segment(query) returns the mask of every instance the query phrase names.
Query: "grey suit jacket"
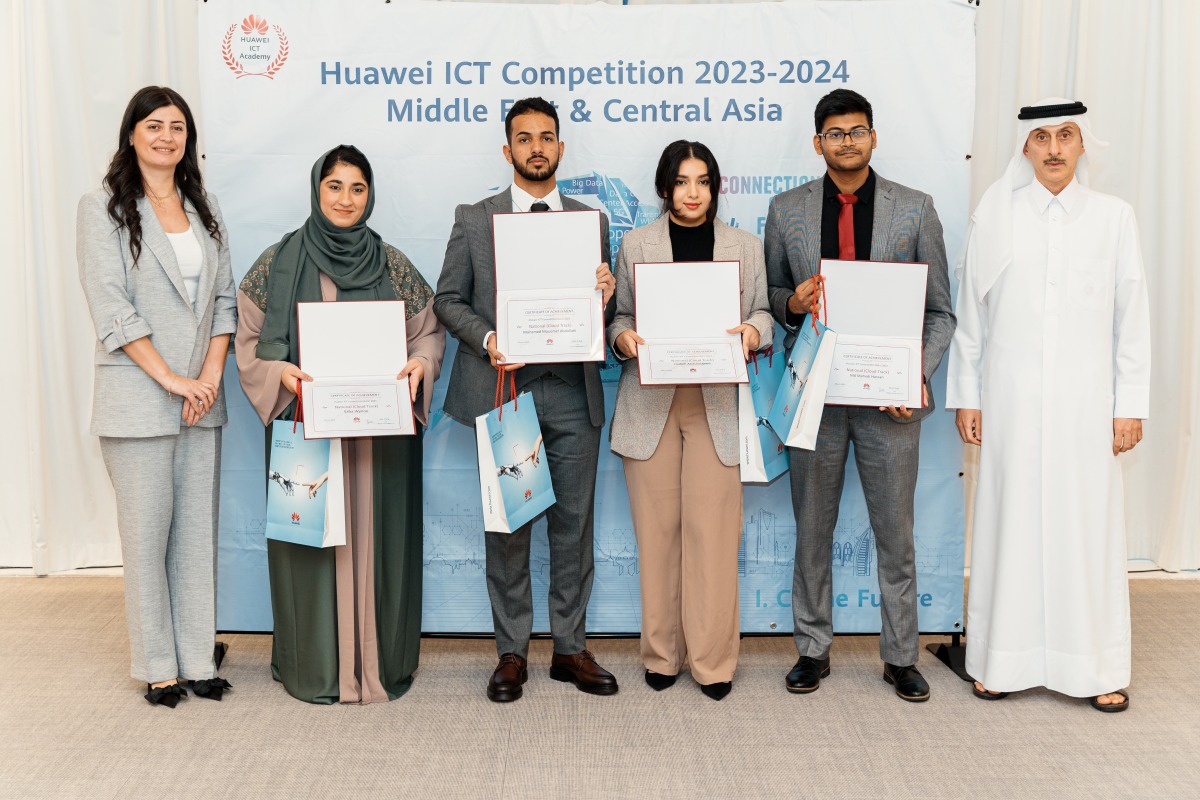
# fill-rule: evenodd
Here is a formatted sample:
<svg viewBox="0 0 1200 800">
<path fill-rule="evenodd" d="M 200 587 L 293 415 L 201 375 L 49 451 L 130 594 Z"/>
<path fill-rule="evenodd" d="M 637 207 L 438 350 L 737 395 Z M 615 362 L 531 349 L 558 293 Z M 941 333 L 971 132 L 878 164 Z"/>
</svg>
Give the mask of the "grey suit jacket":
<svg viewBox="0 0 1200 800">
<path fill-rule="evenodd" d="M 434 312 L 459 343 L 444 401 L 445 414 L 471 427 L 478 416 L 493 409 L 497 372 L 492 366 L 484 346 L 484 337 L 495 328 L 496 291 L 495 286 L 495 259 L 492 222 L 493 214 L 512 211 L 511 191 L 507 190 L 474 204 L 459 205 L 455 211 L 455 219 L 433 303 Z M 584 362 L 582 366 L 591 422 L 594 427 L 602 427 L 604 420 L 604 404 L 599 362 Z M 610 263 L 608 218 L 601 213 L 601 249 L 603 262 Z M 588 210 L 589 206 L 562 196 L 563 210 Z M 605 321 L 611 320 L 615 303 L 611 300 L 605 311 Z"/>
<path fill-rule="evenodd" d="M 649 459 L 658 446 L 675 393 L 675 386 L 641 386 L 637 358 L 624 360 L 611 430 L 611 447 L 620 455 L 639 460 Z M 717 218 L 714 228 L 714 261 L 741 261 L 741 317 L 759 331 L 761 350 L 772 343 L 774 325 L 769 312 L 762 245 L 753 234 L 726 225 Z M 634 309 L 633 264 L 673 261 L 669 230 L 669 216 L 665 214 L 656 221 L 626 234 L 618 255 L 616 316 L 606 330 L 610 346 L 622 332 L 636 328 Z M 717 454 L 723 464 L 733 466 L 739 463 L 738 442 L 737 386 L 730 384 L 704 384 L 702 389 L 709 428 Z M 624 358 L 613 346 L 618 359 Z"/>
<path fill-rule="evenodd" d="M 924 193 L 887 180 L 877 174 L 870 261 L 923 262 L 929 264 L 923 330 L 923 371 L 931 402 L 926 408 L 915 412 L 910 422 L 926 417 L 935 407 L 933 391 L 927 383 L 938 366 L 952 338 L 956 322 L 952 308 L 943 231 L 931 197 Z M 823 177 L 776 196 L 770 202 L 766 223 L 764 242 L 771 309 L 775 317 L 789 331 L 785 345 L 790 348 L 795 339 L 796 328 L 787 324 L 787 301 L 799 284 L 818 273 L 820 268 L 823 189 Z"/>
<path fill-rule="evenodd" d="M 171 395 L 131 360 L 122 347 L 146 335 L 174 373 L 193 379 L 198 377 L 212 337 L 236 331 L 236 305 L 228 238 L 215 197 L 207 198 L 220 227 L 221 245 L 208 234 L 190 202 L 184 208 L 202 243 L 203 259 L 195 307 L 189 301 L 173 248 L 145 196 L 137 203 L 142 222 L 142 251 L 136 267 L 130 251 L 128 230 L 116 226 L 106 209 L 110 193 L 100 188 L 81 197 L 77 213 L 77 257 L 80 279 L 96 330 L 95 381 L 91 428 L 92 434 L 115 437 L 150 437 L 178 433 L 182 422 L 183 399 Z M 228 421 L 224 396 L 220 390 L 214 407 L 197 424 L 201 427 L 219 427 Z"/>
</svg>

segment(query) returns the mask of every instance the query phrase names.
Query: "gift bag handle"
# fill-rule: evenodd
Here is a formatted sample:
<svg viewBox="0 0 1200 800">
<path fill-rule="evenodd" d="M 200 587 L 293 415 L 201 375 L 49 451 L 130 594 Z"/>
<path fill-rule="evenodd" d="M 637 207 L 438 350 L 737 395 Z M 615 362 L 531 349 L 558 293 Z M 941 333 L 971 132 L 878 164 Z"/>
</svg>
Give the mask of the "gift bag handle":
<svg viewBox="0 0 1200 800">
<path fill-rule="evenodd" d="M 296 433 L 297 422 L 303 423 L 303 403 L 302 396 L 301 379 L 297 377 L 295 390 L 297 401 L 297 410 L 293 420 L 293 434 Z"/>
<path fill-rule="evenodd" d="M 825 286 L 825 278 L 820 272 L 815 275 L 819 286 L 821 306 L 825 313 L 824 325 L 828 323 L 828 307 Z M 814 290 L 814 307 L 813 311 L 810 315 L 811 319 L 811 323 L 814 331 L 818 331 L 817 322 L 820 315 L 816 310 L 817 296 Z"/>
<path fill-rule="evenodd" d="M 515 377 L 513 372 L 506 372 L 503 370 L 498 370 L 498 379 L 494 399 L 495 408 L 499 409 L 498 420 L 502 420 L 503 408 L 503 387 L 505 374 L 508 374 L 510 381 L 510 399 L 514 405 L 514 413 L 518 410 L 517 394 L 515 388 Z"/>
</svg>

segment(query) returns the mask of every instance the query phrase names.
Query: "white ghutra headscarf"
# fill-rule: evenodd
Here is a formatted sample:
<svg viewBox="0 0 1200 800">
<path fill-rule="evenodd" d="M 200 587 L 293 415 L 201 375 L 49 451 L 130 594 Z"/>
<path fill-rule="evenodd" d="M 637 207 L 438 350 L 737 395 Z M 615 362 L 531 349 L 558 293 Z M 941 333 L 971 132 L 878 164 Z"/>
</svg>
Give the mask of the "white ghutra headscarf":
<svg viewBox="0 0 1200 800">
<path fill-rule="evenodd" d="M 1012 193 L 1036 180 L 1033 165 L 1023 151 L 1029 135 L 1036 128 L 1074 122 L 1080 129 L 1085 150 L 1076 164 L 1075 179 L 1087 187 L 1089 157 L 1097 156 L 1108 144 L 1093 135 L 1086 116 L 1087 108 L 1081 103 L 1051 96 L 1021 110 L 1013 156 L 1002 176 L 987 189 L 971 218 L 966 242 L 971 242 L 973 232 L 976 251 L 975 301 L 981 301 L 1013 259 Z M 961 280 L 965 264 L 966 246 L 955 267 L 956 277 Z"/>
</svg>

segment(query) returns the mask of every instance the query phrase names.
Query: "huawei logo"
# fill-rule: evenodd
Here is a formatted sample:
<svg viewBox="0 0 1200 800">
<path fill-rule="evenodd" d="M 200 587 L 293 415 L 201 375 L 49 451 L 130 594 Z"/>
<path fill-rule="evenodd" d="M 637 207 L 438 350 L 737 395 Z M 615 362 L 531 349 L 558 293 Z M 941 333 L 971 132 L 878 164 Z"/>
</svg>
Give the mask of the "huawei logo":
<svg viewBox="0 0 1200 800">
<path fill-rule="evenodd" d="M 265 18 L 252 14 L 241 21 L 230 26 L 222 40 L 221 54 L 223 62 L 238 79 L 249 76 L 261 76 L 272 80 L 287 61 L 289 53 L 289 41 L 280 25 L 271 25 Z"/>
<path fill-rule="evenodd" d="M 241 23 L 241 29 L 243 33 L 250 34 L 256 33 L 260 34 L 266 34 L 268 30 L 268 26 L 267 21 L 252 14 Z"/>
</svg>

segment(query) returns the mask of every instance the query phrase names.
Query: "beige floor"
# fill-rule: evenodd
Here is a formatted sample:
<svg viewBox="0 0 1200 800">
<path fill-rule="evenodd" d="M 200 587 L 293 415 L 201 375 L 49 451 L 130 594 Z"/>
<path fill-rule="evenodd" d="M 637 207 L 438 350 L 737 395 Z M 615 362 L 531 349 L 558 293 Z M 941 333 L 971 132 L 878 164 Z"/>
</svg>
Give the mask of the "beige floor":
<svg viewBox="0 0 1200 800">
<path fill-rule="evenodd" d="M 426 640 L 414 689 L 398 702 L 370 707 L 316 707 L 291 700 L 269 676 L 269 636 L 233 634 L 225 674 L 237 688 L 220 703 L 191 698 L 174 710 L 147 706 L 128 673 L 120 578 L 15 578 L 0 582 L 0 797 L 175 798 L 271 797 L 824 798 L 1194 798 L 1200 795 L 1200 690 L 1193 674 L 1200 657 L 1200 581 L 1137 580 L 1132 583 L 1135 640 L 1133 704 L 1127 713 L 1103 716 L 1082 702 L 1035 690 L 993 704 L 975 700 L 965 684 L 925 653 L 921 664 L 934 693 L 928 704 L 904 704 L 881 680 L 875 640 L 870 637 L 837 637 L 831 676 L 813 696 L 788 696 L 781 680 L 795 658 L 790 638 L 746 639 L 732 695 L 719 704 L 707 699 L 687 677 L 660 695 L 643 684 L 634 640 L 596 641 L 593 648 L 623 682 L 617 697 L 590 697 L 548 678 L 549 644 L 535 643 L 526 697 L 508 706 L 489 703 L 482 692 L 494 655 L 491 641 Z"/>
</svg>

